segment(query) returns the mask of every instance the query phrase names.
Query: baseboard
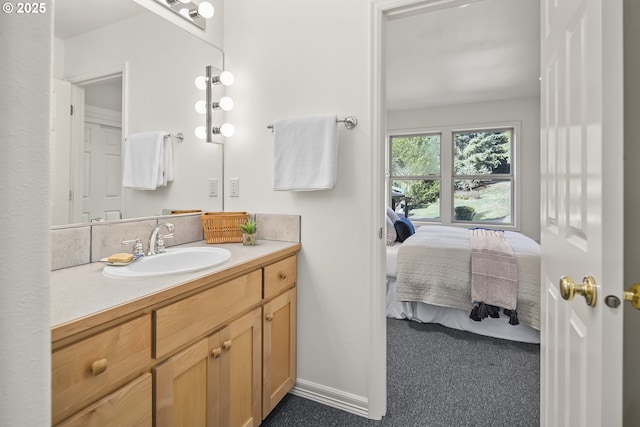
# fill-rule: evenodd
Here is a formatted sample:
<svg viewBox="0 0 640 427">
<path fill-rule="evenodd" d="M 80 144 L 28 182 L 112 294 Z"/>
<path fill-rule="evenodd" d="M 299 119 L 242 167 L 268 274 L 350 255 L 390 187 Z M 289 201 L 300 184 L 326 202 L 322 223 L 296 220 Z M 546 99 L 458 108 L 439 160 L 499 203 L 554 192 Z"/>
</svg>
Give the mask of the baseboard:
<svg viewBox="0 0 640 427">
<path fill-rule="evenodd" d="M 349 393 L 329 387 L 301 379 L 297 379 L 296 384 L 289 393 L 332 407 L 346 411 L 363 417 L 368 418 L 368 399 Z"/>
</svg>

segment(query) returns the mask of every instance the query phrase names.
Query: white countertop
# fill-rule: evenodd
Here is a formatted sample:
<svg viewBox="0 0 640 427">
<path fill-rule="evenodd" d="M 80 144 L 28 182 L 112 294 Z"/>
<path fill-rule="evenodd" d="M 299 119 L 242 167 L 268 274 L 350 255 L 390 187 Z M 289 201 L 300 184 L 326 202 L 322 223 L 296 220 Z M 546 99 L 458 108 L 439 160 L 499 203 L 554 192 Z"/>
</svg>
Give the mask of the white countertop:
<svg viewBox="0 0 640 427">
<path fill-rule="evenodd" d="M 210 275 L 223 271 L 282 250 L 296 247 L 298 243 L 264 240 L 260 240 L 256 246 L 244 246 L 240 243 L 209 245 L 203 241 L 177 246 L 182 247 L 217 246 L 229 250 L 232 255 L 229 261 L 214 267 L 194 272 L 155 277 L 132 279 L 114 279 L 105 277 L 102 273 L 105 264 L 99 262 L 58 270 L 51 272 L 51 328 L 90 316 L 186 283 Z"/>
</svg>

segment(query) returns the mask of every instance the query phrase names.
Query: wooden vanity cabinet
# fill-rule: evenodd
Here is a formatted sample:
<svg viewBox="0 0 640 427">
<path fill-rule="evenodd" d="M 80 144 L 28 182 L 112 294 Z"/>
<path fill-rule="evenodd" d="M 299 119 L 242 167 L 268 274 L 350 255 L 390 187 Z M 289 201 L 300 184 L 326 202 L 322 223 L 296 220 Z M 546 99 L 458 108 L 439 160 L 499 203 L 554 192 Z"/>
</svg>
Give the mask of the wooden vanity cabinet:
<svg viewBox="0 0 640 427">
<path fill-rule="evenodd" d="M 52 355 L 52 423 L 61 427 L 98 426 L 155 426 L 226 427 L 257 426 L 294 385 L 296 376 L 296 258 L 294 254 L 267 265 L 253 264 L 244 275 L 241 270 L 230 279 L 217 284 L 203 281 L 202 290 L 194 289 L 182 296 L 174 296 L 163 301 L 156 300 L 129 314 L 119 324 L 118 317 L 109 317 L 108 328 L 87 329 L 76 342 L 72 337 L 55 343 Z"/>
</svg>

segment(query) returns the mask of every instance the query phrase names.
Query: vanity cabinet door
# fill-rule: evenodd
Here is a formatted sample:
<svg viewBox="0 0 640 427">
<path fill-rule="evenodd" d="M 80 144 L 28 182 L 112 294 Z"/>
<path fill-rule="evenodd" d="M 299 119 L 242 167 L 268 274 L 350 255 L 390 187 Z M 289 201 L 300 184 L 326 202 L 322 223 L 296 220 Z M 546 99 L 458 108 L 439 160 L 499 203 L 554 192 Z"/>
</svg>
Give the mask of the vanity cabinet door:
<svg viewBox="0 0 640 427">
<path fill-rule="evenodd" d="M 238 427 L 247 426 L 245 427 L 258 426 L 261 422 L 262 337 L 262 326 L 261 318 L 262 308 L 257 308 L 229 324 L 230 340 L 223 341 L 223 375 L 228 375 L 228 382 L 229 392 L 222 395 L 230 400 L 223 403 L 229 407 L 229 422 L 220 426 Z"/>
<path fill-rule="evenodd" d="M 150 316 L 146 314 L 52 352 L 52 421 L 55 425 L 101 398 L 123 386 L 149 370 L 151 361 L 151 329 Z"/>
<path fill-rule="evenodd" d="M 296 289 L 294 288 L 277 297 L 264 305 L 263 312 L 263 418 L 267 416 L 269 413 L 294 385 L 296 380 Z"/>
<path fill-rule="evenodd" d="M 155 382 L 155 427 L 183 426 L 200 427 L 217 427 L 221 425 L 218 421 L 220 416 L 220 362 L 222 353 L 221 344 L 221 336 L 225 331 L 223 330 L 199 341 L 161 364 L 154 367 L 153 371 Z"/>
<path fill-rule="evenodd" d="M 155 388 L 155 427 L 187 426 L 192 427 L 223 427 L 258 426 L 261 420 L 260 404 L 261 378 L 261 309 L 258 308 L 239 318 L 212 335 L 197 342 L 154 368 Z"/>
<path fill-rule="evenodd" d="M 124 386 L 77 413 L 55 427 L 119 427 L 123 426 L 136 427 L 152 427 L 152 377 L 151 373 L 146 373 Z"/>
</svg>

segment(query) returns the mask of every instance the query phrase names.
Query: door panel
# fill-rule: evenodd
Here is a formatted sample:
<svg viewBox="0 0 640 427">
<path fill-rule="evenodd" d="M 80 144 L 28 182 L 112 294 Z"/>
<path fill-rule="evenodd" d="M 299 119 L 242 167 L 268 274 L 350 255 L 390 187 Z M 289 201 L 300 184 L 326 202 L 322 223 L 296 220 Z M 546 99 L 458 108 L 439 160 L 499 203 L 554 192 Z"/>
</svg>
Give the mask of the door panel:
<svg viewBox="0 0 640 427">
<path fill-rule="evenodd" d="M 623 158 L 622 117 L 622 0 L 546 0 L 542 2 L 541 86 L 541 215 L 542 271 L 541 400 L 541 424 L 545 426 L 620 426 L 622 422 L 622 310 L 605 306 L 603 298 L 608 295 L 622 296 L 623 222 L 623 180 L 621 168 Z M 584 276 L 594 276 L 597 294 L 595 307 L 588 306 L 584 297 L 578 294 L 566 302 L 558 288 L 560 277 L 567 275 L 579 283 Z"/>
<path fill-rule="evenodd" d="M 95 123 L 85 122 L 85 134 L 83 164 L 83 213 L 86 220 L 97 217 L 108 220 L 121 219 L 121 176 L 122 172 L 121 159 L 121 128 Z"/>
</svg>

